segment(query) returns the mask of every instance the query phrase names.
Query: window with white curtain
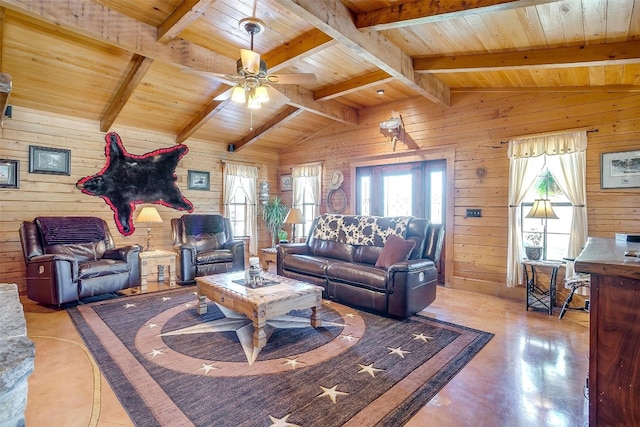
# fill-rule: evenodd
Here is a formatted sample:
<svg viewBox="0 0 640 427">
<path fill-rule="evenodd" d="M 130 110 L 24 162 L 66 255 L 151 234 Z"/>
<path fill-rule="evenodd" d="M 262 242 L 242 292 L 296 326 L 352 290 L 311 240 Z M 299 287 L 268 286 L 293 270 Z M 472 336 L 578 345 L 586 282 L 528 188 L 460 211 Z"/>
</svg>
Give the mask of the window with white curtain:
<svg viewBox="0 0 640 427">
<path fill-rule="evenodd" d="M 257 222 L 256 211 L 257 189 L 256 183 L 258 174 L 256 166 L 252 166 L 230 163 L 226 163 L 224 167 L 223 199 L 224 201 L 224 216 L 230 219 L 234 235 L 238 237 L 243 236 L 249 236 L 249 251 L 251 255 L 257 255 Z"/>
<path fill-rule="evenodd" d="M 292 167 L 292 173 L 293 207 L 298 207 L 302 212 L 306 224 L 296 225 L 296 236 L 307 236 L 314 218 L 319 215 L 319 208 L 321 196 L 321 184 L 322 168 L 320 164 L 315 164 L 306 166 Z"/>
<path fill-rule="evenodd" d="M 540 175 L 547 169 L 570 204 L 570 223 L 568 241 L 565 257 L 574 258 L 579 254 L 586 241 L 588 232 L 587 223 L 586 192 L 586 153 L 587 139 L 585 131 L 580 131 L 518 139 L 509 142 L 508 156 L 510 160 L 509 183 L 509 220 L 507 258 L 507 272 L 506 283 L 509 288 L 523 283 L 524 279 L 521 264 L 524 258 L 523 225 L 523 204 L 527 195 Z M 546 221 L 556 221 L 554 218 Z"/>
</svg>

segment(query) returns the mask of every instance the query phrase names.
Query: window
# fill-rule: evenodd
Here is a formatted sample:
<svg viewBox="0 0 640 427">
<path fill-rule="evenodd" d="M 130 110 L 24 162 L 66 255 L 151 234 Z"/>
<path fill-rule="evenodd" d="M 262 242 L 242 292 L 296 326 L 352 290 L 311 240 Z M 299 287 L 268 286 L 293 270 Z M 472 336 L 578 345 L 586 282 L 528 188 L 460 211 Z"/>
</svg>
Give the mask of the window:
<svg viewBox="0 0 640 427">
<path fill-rule="evenodd" d="M 249 236 L 248 224 L 249 220 L 248 215 L 249 211 L 248 206 L 248 200 L 242 191 L 235 191 L 233 194 L 231 199 L 228 204 L 228 216 L 230 220 L 234 236 L 241 237 Z"/>
<path fill-rule="evenodd" d="M 522 238 L 524 247 L 535 247 L 542 248 L 541 259 L 560 261 L 567 256 L 573 212 L 572 205 L 562 190 L 558 186 L 549 170 L 545 167 L 527 193 L 522 203 L 520 212 L 522 223 Z M 542 198 L 550 201 L 554 212 L 558 218 L 554 219 L 525 218 L 532 208 L 534 200 Z"/>
<path fill-rule="evenodd" d="M 542 228 L 543 252 L 546 259 L 558 260 L 565 257 L 574 258 L 579 254 L 586 241 L 588 232 L 586 202 L 586 157 L 587 137 L 585 131 L 579 131 L 537 136 L 512 140 L 509 143 L 508 155 L 509 159 L 508 234 L 506 284 L 509 288 L 524 283 L 524 272 L 521 264 L 526 250 L 524 243 L 525 238 L 529 238 L 534 227 Z M 526 217 L 525 211 L 534 198 L 540 198 L 540 182 L 546 189 L 544 193 L 552 203 L 558 219 L 548 219 L 537 223 Z M 560 191 L 551 191 L 551 182 L 548 177 L 552 177 Z M 535 194 L 531 195 L 532 187 Z"/>
<path fill-rule="evenodd" d="M 444 160 L 406 163 L 402 164 L 360 167 L 356 169 L 357 185 L 356 191 L 357 203 L 356 210 L 359 215 L 400 216 L 413 216 L 421 218 L 428 218 L 433 224 L 442 224 L 444 220 L 444 206 L 445 164 Z"/>
<path fill-rule="evenodd" d="M 309 165 L 296 167 L 292 168 L 293 206 L 299 208 L 302 212 L 306 223 L 296 226 L 296 236 L 307 236 L 314 218 L 318 215 L 320 196 L 321 198 L 321 184 L 322 168 L 320 164 Z"/>
<path fill-rule="evenodd" d="M 226 163 L 224 167 L 223 199 L 224 203 L 224 216 L 230 220 L 234 236 L 243 237 L 249 237 L 249 253 L 253 255 L 257 254 L 257 221 L 256 212 L 257 190 L 256 184 L 257 178 L 257 167 L 230 163 Z"/>
</svg>

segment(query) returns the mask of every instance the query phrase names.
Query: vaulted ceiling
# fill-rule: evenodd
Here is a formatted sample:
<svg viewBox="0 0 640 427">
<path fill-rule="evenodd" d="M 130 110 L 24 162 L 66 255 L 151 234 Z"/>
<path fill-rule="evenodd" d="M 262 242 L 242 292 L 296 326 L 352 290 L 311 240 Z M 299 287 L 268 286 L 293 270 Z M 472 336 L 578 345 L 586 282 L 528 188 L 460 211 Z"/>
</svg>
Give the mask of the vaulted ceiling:
<svg viewBox="0 0 640 427">
<path fill-rule="evenodd" d="M 232 144 L 239 150 L 250 145 L 269 150 L 283 150 L 339 123 L 358 124 L 361 109 L 417 96 L 446 110 L 459 91 L 640 91 L 640 0 L 501 0 L 437 1 L 345 0 L 153 0 L 0 0 L 0 71 L 12 75 L 13 83 L 9 104 L 99 121 L 102 132 L 127 126 L 175 134 L 178 144 L 196 138 L 227 146 Z M 235 74 L 239 50 L 250 48 L 250 38 L 238 22 L 252 15 L 262 20 L 267 27 L 254 37 L 254 49 L 266 62 L 269 73 L 315 73 L 315 82 L 296 85 L 278 83 L 270 88 L 271 100 L 256 111 L 227 99 L 233 82 L 188 70 Z"/>
</svg>

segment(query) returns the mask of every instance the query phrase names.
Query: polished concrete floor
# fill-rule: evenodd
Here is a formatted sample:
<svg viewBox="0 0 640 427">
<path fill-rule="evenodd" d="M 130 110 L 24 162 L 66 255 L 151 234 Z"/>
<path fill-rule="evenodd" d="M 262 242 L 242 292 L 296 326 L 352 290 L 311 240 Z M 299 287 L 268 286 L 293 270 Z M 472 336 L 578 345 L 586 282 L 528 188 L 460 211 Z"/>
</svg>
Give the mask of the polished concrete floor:
<svg viewBox="0 0 640 427">
<path fill-rule="evenodd" d="M 588 368 L 588 313 L 569 311 L 562 320 L 558 320 L 559 307 L 553 317 L 541 312 L 525 312 L 524 303 L 454 289 L 438 288 L 437 300 L 421 314 L 490 332 L 496 335 L 485 348 L 432 399 L 406 426 L 412 427 L 427 426 L 559 426 L 585 426 L 583 388 Z M 30 377 L 26 422 L 26 426 L 132 426 L 131 421 L 89 355 L 66 312 L 40 306 L 23 298 L 29 336 L 36 344 L 35 371 Z"/>
</svg>

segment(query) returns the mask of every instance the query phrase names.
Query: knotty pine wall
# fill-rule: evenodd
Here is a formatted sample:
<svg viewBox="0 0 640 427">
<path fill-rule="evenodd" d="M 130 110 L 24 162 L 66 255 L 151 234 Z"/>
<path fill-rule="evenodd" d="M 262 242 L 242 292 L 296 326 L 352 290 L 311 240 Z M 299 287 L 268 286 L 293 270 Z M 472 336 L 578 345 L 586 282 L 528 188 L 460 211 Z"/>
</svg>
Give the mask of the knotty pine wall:
<svg viewBox="0 0 640 427">
<path fill-rule="evenodd" d="M 122 245 L 146 243 L 146 224 L 136 224 L 136 230 L 131 236 L 125 237 L 118 232 L 111 209 L 101 198 L 84 194 L 74 186 L 81 177 L 98 173 L 106 165 L 104 133 L 99 131 L 99 123 L 22 108 L 13 107 L 13 118 L 4 120 L 4 125 L 0 129 L 0 158 L 20 160 L 20 181 L 19 189 L 0 188 L 0 283 L 18 283 L 20 292 L 26 292 L 23 257 L 18 232 L 21 221 L 47 215 L 90 215 L 105 219 L 118 246 Z M 216 145 L 203 141 L 190 139 L 187 143 L 189 150 L 176 167 L 177 183 L 182 192 L 194 205 L 194 213 L 222 213 L 222 160 L 256 164 L 259 168 L 259 180 L 267 179 L 273 192 L 277 189 L 277 153 L 259 151 L 250 147 L 241 152 L 227 153 L 223 144 Z M 28 173 L 29 145 L 71 149 L 71 176 L 66 176 Z M 174 136 L 127 128 L 113 128 L 119 134 L 128 152 L 140 155 L 153 150 L 174 145 Z M 155 204 L 164 222 L 160 224 L 152 224 L 152 248 L 172 250 L 170 219 L 186 213 Z M 210 171 L 210 191 L 187 190 L 187 170 Z M 258 220 L 260 236 L 259 247 L 268 247 L 271 243 L 262 221 Z M 139 204 L 133 219 L 142 208 Z"/>
<path fill-rule="evenodd" d="M 588 134 L 587 167 L 587 204 L 590 236 L 612 238 L 615 232 L 640 233 L 640 189 L 604 190 L 600 188 L 600 153 L 640 150 L 640 93 L 563 92 L 559 90 L 552 92 L 506 93 L 492 92 L 452 92 L 450 108 L 442 108 L 421 98 L 414 98 L 361 112 L 361 126 L 336 126 L 325 134 L 280 155 L 280 173 L 285 173 L 293 166 L 300 163 L 323 162 L 323 202 L 321 210 L 325 212 L 330 170 L 340 169 L 345 175 L 344 189 L 349 198 L 348 212 L 354 213 L 355 167 L 362 164 L 391 163 L 420 159 L 447 158 L 448 178 L 446 241 L 446 286 L 524 300 L 524 287 L 505 288 L 508 209 L 507 208 L 509 164 L 507 157 L 507 144 L 500 143 L 516 137 L 546 132 L 582 128 L 599 130 Z M 393 153 L 390 143 L 379 133 L 378 123 L 390 117 L 392 109 L 401 114 L 408 134 L 419 146 L 420 150 L 409 150 L 399 141 Z M 465 218 L 466 208 L 482 208 L 482 218 Z M 488 173 L 482 183 L 475 175 L 478 167 L 485 167 Z M 558 300 L 561 304 L 565 293 L 560 281 Z"/>
</svg>

